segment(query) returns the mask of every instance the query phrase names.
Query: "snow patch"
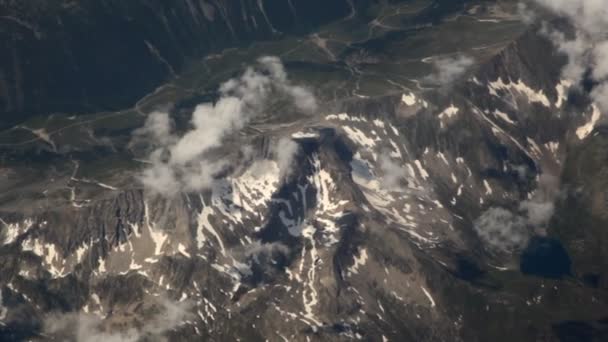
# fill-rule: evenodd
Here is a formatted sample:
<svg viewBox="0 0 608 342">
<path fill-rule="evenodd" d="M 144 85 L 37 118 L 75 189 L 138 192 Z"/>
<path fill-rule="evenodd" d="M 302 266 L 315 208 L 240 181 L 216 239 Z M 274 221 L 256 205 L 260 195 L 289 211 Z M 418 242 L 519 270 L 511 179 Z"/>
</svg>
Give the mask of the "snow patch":
<svg viewBox="0 0 608 342">
<path fill-rule="evenodd" d="M 410 92 L 408 95 L 404 94 L 402 96 L 402 102 L 409 106 L 411 106 L 415 104 L 416 102 L 416 96 L 412 93 Z"/>
<path fill-rule="evenodd" d="M 512 125 L 516 124 L 516 122 L 509 118 L 508 114 L 507 114 L 497 109 L 494 110 L 494 115 L 499 118 L 508 123 Z"/>
<path fill-rule="evenodd" d="M 572 86 L 572 82 L 567 80 L 561 80 L 559 84 L 556 86 L 557 96 L 557 100 L 555 104 L 556 109 L 557 108 L 561 108 L 564 102 L 567 101 L 567 93 L 568 89 Z"/>
<path fill-rule="evenodd" d="M 310 263 L 307 274 L 307 282 L 303 291 L 302 292 L 302 299 L 305 311 L 303 316 L 310 321 L 314 322 L 317 326 L 321 326 L 321 324 L 317 319 L 313 312 L 313 308 L 318 304 L 318 294 L 315 287 L 317 262 L 318 256 L 314 235 L 316 230 L 313 226 L 309 225 L 301 232 L 303 237 L 310 241 L 311 246 L 309 256 L 310 254 Z"/>
<path fill-rule="evenodd" d="M 443 120 L 445 118 L 450 118 L 454 116 L 459 113 L 459 108 L 455 107 L 453 104 L 451 105 L 439 114 L 439 118 Z"/>
<path fill-rule="evenodd" d="M 362 131 L 357 128 L 346 126 L 341 127 L 351 140 L 359 145 L 364 147 L 371 148 L 375 147 L 376 145 L 375 141 L 364 134 Z"/>
<path fill-rule="evenodd" d="M 15 223 L 8 223 L 0 218 L 0 223 L 2 223 L 5 228 L 3 232 L 3 240 L 2 244 L 7 245 L 12 243 L 16 241 L 19 236 L 27 232 L 34 225 L 34 221 L 30 219 L 26 219 L 21 222 Z M 2 236 L 0 234 L 0 239 Z"/>
<path fill-rule="evenodd" d="M 509 81 L 509 83 L 504 83 L 500 77 L 495 81 L 489 83 L 488 88 L 491 95 L 499 97 L 497 91 L 500 90 L 508 91 L 514 96 L 516 92 L 526 97 L 529 103 L 540 103 L 546 107 L 550 107 L 551 103 L 545 94 L 543 90 L 537 91 L 533 89 L 527 85 L 520 79 L 516 82 Z"/>
<path fill-rule="evenodd" d="M 419 160 L 415 160 L 414 162 L 422 178 L 425 180 L 429 178 L 429 175 L 425 168 L 424 168 Z"/>
<path fill-rule="evenodd" d="M 203 206 L 202 210 L 199 214 L 198 219 L 197 234 L 196 236 L 199 250 L 203 247 L 207 239 L 203 231 L 207 231 L 213 235 L 218 243 L 220 248 L 221 253 L 225 256 L 226 252 L 223 242 L 220 236 L 211 223 L 210 224 L 209 218 L 214 212 L 212 207 L 206 205 L 201 194 L 200 199 Z"/>
<path fill-rule="evenodd" d="M 484 179 L 483 182 L 485 189 L 485 194 L 488 195 L 492 195 L 493 191 L 488 181 Z"/>
<path fill-rule="evenodd" d="M 326 116 L 325 119 L 328 120 L 351 121 L 356 122 L 367 122 L 367 119 L 363 117 L 356 117 L 350 116 L 346 113 L 341 113 L 339 114 L 331 114 Z"/>
<path fill-rule="evenodd" d="M 359 268 L 360 267 L 365 265 L 368 259 L 367 249 L 364 248 L 359 251 L 359 255 L 358 256 L 354 258 L 353 265 L 350 267 L 348 272 L 354 274 L 358 274 Z"/>
<path fill-rule="evenodd" d="M 319 138 L 319 134 L 315 132 L 296 132 L 291 135 L 291 137 L 294 139 L 315 139 Z"/>
<path fill-rule="evenodd" d="M 591 119 L 585 124 L 577 128 L 576 133 L 576 134 L 580 140 L 582 140 L 586 138 L 593 130 L 594 129 L 596 124 L 599 120 L 601 116 L 601 113 L 598 107 L 594 104 L 593 103 L 592 108 L 593 110 Z"/>
<path fill-rule="evenodd" d="M 435 307 L 436 305 L 436 304 L 433 298 L 429 292 L 425 288 L 421 286 L 421 288 L 424 293 L 429 300 L 431 304 L 431 307 Z"/>
</svg>

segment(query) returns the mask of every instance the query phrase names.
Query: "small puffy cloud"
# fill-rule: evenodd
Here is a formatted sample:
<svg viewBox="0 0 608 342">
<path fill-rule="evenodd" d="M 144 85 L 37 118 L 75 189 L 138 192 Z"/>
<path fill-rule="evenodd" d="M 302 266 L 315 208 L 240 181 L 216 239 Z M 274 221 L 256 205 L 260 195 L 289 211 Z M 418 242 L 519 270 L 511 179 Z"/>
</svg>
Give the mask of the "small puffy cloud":
<svg viewBox="0 0 608 342">
<path fill-rule="evenodd" d="M 275 156 L 276 161 L 280 170 L 281 178 L 288 177 L 292 173 L 293 169 L 293 164 L 296 156 L 300 148 L 298 144 L 291 139 L 285 137 L 278 140 L 277 144 L 273 148 L 273 152 Z"/>
<path fill-rule="evenodd" d="M 526 246 L 528 241 L 536 229 L 544 229 L 553 216 L 555 208 L 554 202 L 559 195 L 559 181 L 556 177 L 549 174 L 543 174 L 539 177 L 537 188 L 530 199 L 522 201 L 515 212 L 499 207 L 492 207 L 485 211 L 474 223 L 474 230 L 478 235 L 487 245 L 488 250 L 503 252 L 514 252 L 519 250 Z"/>
<path fill-rule="evenodd" d="M 527 227 L 525 218 L 515 214 L 510 211 L 503 208 L 495 207 L 487 210 L 474 222 L 474 229 L 482 241 L 486 243 L 490 250 L 496 250 L 502 252 L 513 252 L 525 247 L 526 244 L 531 234 Z"/>
<path fill-rule="evenodd" d="M 292 97 L 294 101 L 296 106 L 303 111 L 311 113 L 317 110 L 318 106 L 316 98 L 312 94 L 308 89 L 300 86 L 290 86 L 285 88 L 288 94 Z"/>
<path fill-rule="evenodd" d="M 289 79 L 282 63 L 278 57 L 263 57 L 257 60 L 257 64 L 246 69 L 240 77 L 231 79 L 222 84 L 219 89 L 220 97 L 216 103 L 206 103 L 198 105 L 192 114 L 189 130 L 180 135 L 174 132 L 172 121 L 167 113 L 154 112 L 149 115 L 143 127 L 135 131 L 133 138 L 134 144 L 146 143 L 152 150 L 147 157 L 151 165 L 142 172 L 140 179 L 145 188 L 154 193 L 171 196 L 183 191 L 197 191 L 209 188 L 217 174 L 223 171 L 229 162 L 220 158 L 210 156 L 211 152 L 223 145 L 225 138 L 242 129 L 255 117 L 263 114 L 275 93 L 287 96 L 298 110 L 311 113 L 317 109 L 317 102 L 311 91 L 301 86 L 293 85 Z M 277 149 L 276 156 L 282 171 L 286 176 L 289 172 L 291 161 L 297 150 L 297 145 L 293 142 L 285 140 L 282 147 Z"/>
<path fill-rule="evenodd" d="M 283 244 L 278 242 L 270 243 L 262 243 L 255 241 L 249 245 L 246 250 L 245 253 L 246 258 L 250 259 L 256 263 L 262 263 L 269 260 L 273 259 L 274 257 L 287 255 L 289 252 L 289 248 Z"/>
<path fill-rule="evenodd" d="M 460 55 L 456 56 L 436 58 L 433 62 L 435 71 L 433 73 L 425 78 L 425 81 L 437 84 L 444 86 L 450 84 L 461 76 L 473 65 L 474 61 L 472 58 L 464 55 Z"/>
<path fill-rule="evenodd" d="M 233 251 L 233 256 L 240 261 L 235 261 L 234 268 L 246 282 L 255 283 L 263 282 L 276 276 L 280 273 L 291 250 L 285 245 L 279 242 L 272 242 L 266 243 L 258 241 L 254 241 L 241 249 Z"/>
<path fill-rule="evenodd" d="M 528 220 L 529 224 L 533 226 L 542 226 L 546 224 L 553 215 L 555 207 L 553 202 L 542 202 L 527 200 L 522 202 L 519 206 L 520 210 L 524 211 Z"/>
<path fill-rule="evenodd" d="M 522 21 L 523 22 L 527 25 L 529 25 L 533 24 L 536 20 L 536 16 L 534 12 L 529 8 L 528 4 L 523 2 L 519 2 L 517 7 L 518 13 Z"/>
<path fill-rule="evenodd" d="M 577 83 L 581 81 L 590 63 L 589 55 L 586 51 L 588 48 L 586 38 L 577 33 L 575 39 L 569 39 L 561 32 L 551 31 L 546 28 L 544 28 L 546 34 L 551 40 L 560 52 L 568 57 L 568 63 L 562 70 L 562 77 Z"/>
<path fill-rule="evenodd" d="M 146 189 L 151 190 L 156 193 L 171 195 L 180 189 L 181 185 L 175 173 L 175 170 L 170 166 L 161 162 L 157 163 L 153 162 L 152 166 L 145 169 L 140 176 L 140 180 Z"/>
<path fill-rule="evenodd" d="M 519 204 L 519 209 L 526 217 L 529 225 L 536 227 L 544 228 L 554 214 L 555 205 L 554 203 L 556 198 L 559 194 L 559 181 L 557 177 L 549 174 L 542 174 L 539 178 L 537 187 L 531 199 L 523 201 Z"/>
<path fill-rule="evenodd" d="M 162 146 L 170 144 L 174 142 L 176 138 L 172 133 L 172 128 L 173 124 L 168 114 L 161 112 L 151 112 L 148 116 L 144 124 L 144 126 L 134 131 L 134 136 L 139 137 L 143 137 L 152 139 L 152 141 Z"/>
<path fill-rule="evenodd" d="M 227 97 L 219 100 L 215 105 L 209 104 L 203 104 L 196 107 L 191 119 L 192 129 L 185 134 L 174 144 L 169 149 L 171 156 L 170 163 L 177 165 L 184 165 L 197 160 L 203 154 L 213 148 L 221 146 L 222 140 L 226 135 L 243 127 L 249 118 L 243 110 L 244 103 L 240 99 L 233 97 Z"/>
<path fill-rule="evenodd" d="M 406 172 L 402 166 L 400 165 L 389 156 L 388 153 L 382 153 L 379 157 L 379 166 L 382 173 L 380 181 L 382 185 L 385 189 L 393 191 L 394 190 L 403 188 L 405 180 L 405 176 Z"/>
</svg>

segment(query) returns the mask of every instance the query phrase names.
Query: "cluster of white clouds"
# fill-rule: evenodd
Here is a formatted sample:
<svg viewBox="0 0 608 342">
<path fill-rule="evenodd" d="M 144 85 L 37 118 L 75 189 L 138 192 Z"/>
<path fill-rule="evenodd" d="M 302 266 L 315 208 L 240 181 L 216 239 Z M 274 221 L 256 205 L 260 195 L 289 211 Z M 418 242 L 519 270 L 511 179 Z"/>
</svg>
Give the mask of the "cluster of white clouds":
<svg viewBox="0 0 608 342">
<path fill-rule="evenodd" d="M 284 67 L 278 57 L 263 57 L 258 59 L 256 65 L 250 67 L 238 78 L 231 79 L 220 86 L 220 99 L 215 103 L 206 103 L 198 105 L 193 112 L 190 123 L 190 129 L 182 135 L 176 134 L 169 113 L 159 112 L 150 113 L 144 125 L 133 134 L 136 140 L 145 141 L 155 147 L 149 156 L 150 165 L 141 176 L 141 181 L 147 189 L 159 194 L 172 195 L 182 191 L 196 191 L 209 188 L 216 174 L 225 169 L 229 162 L 223 158 L 209 156 L 210 152 L 223 145 L 225 138 L 237 132 L 255 117 L 263 113 L 272 97 L 277 94 L 287 95 L 298 110 L 308 113 L 317 110 L 317 102 L 315 96 L 306 88 L 291 84 Z M 295 142 L 288 140 L 281 140 L 280 145 L 275 154 L 278 159 L 282 172 L 286 174 L 297 147 Z"/>
<path fill-rule="evenodd" d="M 474 59 L 468 56 L 459 54 L 454 56 L 441 57 L 433 60 L 434 72 L 430 75 L 423 79 L 428 82 L 444 86 L 450 84 L 464 74 L 474 63 Z"/>
<path fill-rule="evenodd" d="M 59 314 L 51 315 L 44 320 L 44 331 L 45 335 L 57 336 L 63 339 L 78 342 L 136 342 L 144 339 L 147 341 L 167 341 L 163 334 L 175 328 L 185 321 L 192 318 L 192 303 L 187 301 L 177 302 L 160 297 L 158 304 L 159 313 L 147 320 L 138 328 L 132 328 L 122 331 L 116 331 L 116 329 L 105 329 L 103 325 L 104 321 L 94 314 L 77 313 Z"/>
<path fill-rule="evenodd" d="M 592 99 L 604 112 L 608 112 L 608 0 L 529 0 L 529 2 L 536 4 L 558 16 L 567 19 L 574 29 L 574 32 L 563 32 L 545 25 L 543 31 L 551 40 L 560 52 L 568 56 L 568 63 L 562 71 L 562 77 L 579 84 L 587 77 L 591 77 L 595 85 L 590 95 Z M 527 243 L 535 228 L 543 228 L 554 214 L 554 202 L 559 193 L 559 184 L 557 178 L 545 174 L 539 178 L 538 188 L 532 198 L 521 202 L 515 213 L 502 208 L 490 208 L 475 221 L 474 229 L 491 250 L 510 252 L 523 248 Z M 533 21 L 536 15 L 526 6 L 522 6 L 522 15 L 525 21 Z"/>
<path fill-rule="evenodd" d="M 559 16 L 567 19 L 575 29 L 574 36 L 554 29 L 547 28 L 546 32 L 553 42 L 561 52 L 568 56 L 568 64 L 563 71 L 563 77 L 578 83 L 588 74 L 597 84 L 590 93 L 592 98 L 604 112 L 608 112 L 608 0 L 530 0 Z"/>
<path fill-rule="evenodd" d="M 539 177 L 537 188 L 533 195 L 530 199 L 520 202 L 516 212 L 513 212 L 501 207 L 492 207 L 485 211 L 474 223 L 474 229 L 483 242 L 485 242 L 487 250 L 510 253 L 518 251 L 526 246 L 530 238 L 535 232 L 542 231 L 549 222 L 554 213 L 555 208 L 554 203 L 559 194 L 559 182 L 557 178 L 548 174 L 544 174 Z"/>
</svg>

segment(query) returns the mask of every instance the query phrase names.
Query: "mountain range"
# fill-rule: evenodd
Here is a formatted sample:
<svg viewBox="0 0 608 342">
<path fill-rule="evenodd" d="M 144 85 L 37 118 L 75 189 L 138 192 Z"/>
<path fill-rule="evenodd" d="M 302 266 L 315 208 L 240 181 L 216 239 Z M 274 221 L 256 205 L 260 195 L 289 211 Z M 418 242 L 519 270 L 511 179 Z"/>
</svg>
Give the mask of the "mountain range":
<svg viewBox="0 0 608 342">
<path fill-rule="evenodd" d="M 578 80 L 568 73 L 576 55 L 555 38 L 584 29 L 576 21 L 540 0 L 524 6 L 515 1 L 392 0 L 388 1 L 246 0 L 121 1 L 103 0 L 4 1 L 0 1 L 0 47 L 9 53 L 0 55 L 0 340 L 5 341 L 517 341 L 602 341 L 608 339 L 608 234 L 608 138 L 599 91 L 603 80 L 591 66 Z"/>
</svg>

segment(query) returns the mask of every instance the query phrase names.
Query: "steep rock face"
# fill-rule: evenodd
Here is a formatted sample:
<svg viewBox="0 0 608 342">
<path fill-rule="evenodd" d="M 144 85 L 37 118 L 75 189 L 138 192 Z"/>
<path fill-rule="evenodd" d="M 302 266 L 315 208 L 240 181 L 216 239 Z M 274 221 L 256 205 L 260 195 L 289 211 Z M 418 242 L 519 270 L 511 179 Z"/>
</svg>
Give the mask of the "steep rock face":
<svg viewBox="0 0 608 342">
<path fill-rule="evenodd" d="M 25 2 L 4 0 L 0 4 L 0 49 L 5 52 L 0 57 L 0 121 L 3 125 L 23 120 L 33 114 L 113 110 L 132 106 L 136 100 L 156 87 L 167 78 L 176 75 L 188 60 L 219 52 L 226 48 L 287 34 L 304 32 L 327 22 L 348 16 L 360 6 L 369 6 L 369 2 L 342 0 L 329 3 L 318 0 L 263 1 L 253 0 L 231 1 L 212 0 L 148 1 L 29 1 Z"/>
</svg>

